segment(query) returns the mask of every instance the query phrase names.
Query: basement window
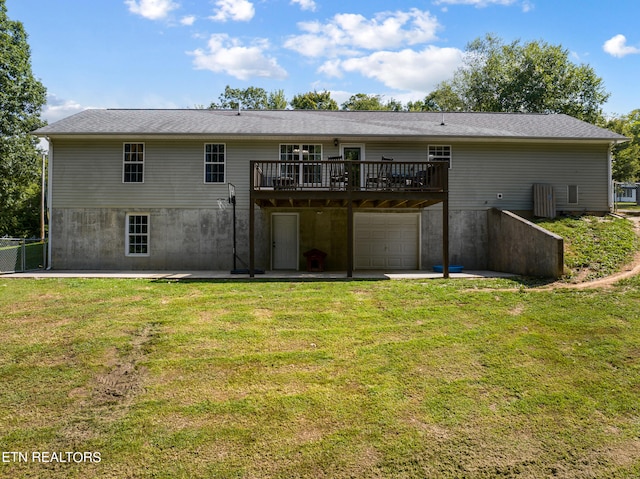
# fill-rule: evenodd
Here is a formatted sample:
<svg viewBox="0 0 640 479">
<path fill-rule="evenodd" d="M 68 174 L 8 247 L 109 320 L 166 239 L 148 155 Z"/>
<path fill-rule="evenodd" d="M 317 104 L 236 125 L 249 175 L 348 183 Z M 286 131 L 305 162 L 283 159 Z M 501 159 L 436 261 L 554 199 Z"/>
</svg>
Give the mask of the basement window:
<svg viewBox="0 0 640 479">
<path fill-rule="evenodd" d="M 126 214 L 126 256 L 149 256 L 149 214 L 139 214 Z"/>
</svg>

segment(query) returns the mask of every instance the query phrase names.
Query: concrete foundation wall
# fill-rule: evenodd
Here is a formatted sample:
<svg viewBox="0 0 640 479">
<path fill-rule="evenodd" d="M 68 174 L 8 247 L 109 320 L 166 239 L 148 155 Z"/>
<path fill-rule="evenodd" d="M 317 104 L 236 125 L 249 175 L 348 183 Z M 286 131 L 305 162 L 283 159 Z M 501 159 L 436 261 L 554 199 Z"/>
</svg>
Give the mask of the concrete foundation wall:
<svg viewBox="0 0 640 479">
<path fill-rule="evenodd" d="M 449 210 L 449 252 L 450 264 L 462 265 L 465 269 L 478 270 L 487 269 L 487 250 L 488 246 L 487 215 L 487 210 L 462 211 L 458 210 Z M 425 270 L 431 269 L 433 265 L 442 264 L 443 252 L 442 224 L 443 218 L 441 206 L 435 206 L 422 211 L 422 265 Z"/>
<path fill-rule="evenodd" d="M 58 208 L 53 210 L 51 226 L 52 268 L 57 269 L 144 270 L 231 270 L 233 266 L 233 224 L 231 207 L 224 209 L 180 209 Z M 563 273 L 562 239 L 509 212 L 494 210 L 449 212 L 450 241 L 450 264 L 461 264 L 466 270 L 488 269 L 532 276 L 558 277 Z M 347 269 L 347 209 L 279 209 L 265 208 L 256 210 L 256 268 L 271 269 L 271 213 L 295 212 L 299 214 L 299 270 L 306 270 L 305 251 L 316 248 L 327 253 L 325 268 L 329 271 L 342 271 Z M 442 210 L 439 205 L 421 210 L 421 269 L 430 270 L 435 264 L 442 264 Z M 126 213 L 149 213 L 149 256 L 134 257 L 125 255 Z M 237 254 L 247 263 L 249 255 L 248 210 L 237 209 Z M 236 266 L 245 267 L 239 260 Z"/>
<path fill-rule="evenodd" d="M 549 232 L 530 222 L 510 212 L 491 209 L 488 213 L 488 269 L 528 276 L 557 278 L 562 276 L 564 264 L 563 247 L 563 239 L 559 236 Z"/>
<path fill-rule="evenodd" d="M 327 253 L 325 268 L 331 271 L 347 270 L 347 209 L 275 209 L 267 208 L 263 210 L 268 227 L 267 242 L 270 235 L 270 213 L 280 213 L 295 212 L 299 214 L 300 222 L 300 248 L 299 269 L 304 271 L 307 262 L 303 256 L 304 251 L 316 248 Z M 482 211 L 450 211 L 449 227 L 450 231 L 450 259 L 452 264 L 462 264 L 467 269 L 486 269 L 488 262 L 488 251 L 487 210 Z M 434 264 L 442 264 L 443 252 L 442 223 L 442 209 L 438 206 L 421 210 L 421 262 L 423 270 L 430 270 Z M 270 250 L 256 241 L 256 250 L 267 256 Z M 402 210 L 382 210 L 361 210 L 366 212 L 407 213 Z"/>
<path fill-rule="evenodd" d="M 214 209 L 119 209 L 115 208 L 53 209 L 51 222 L 52 269 L 145 270 L 230 270 L 233 265 L 233 232 L 232 211 L 229 207 L 224 210 Z M 149 256 L 126 256 L 125 251 L 126 213 L 140 213 L 149 214 Z M 248 211 L 238 211 L 237 216 L 237 254 L 247 263 L 249 258 L 248 237 Z M 266 243 L 264 222 L 260 218 L 256 223 L 256 243 Z M 257 248 L 256 265 L 262 268 L 267 263 L 263 253 Z"/>
</svg>

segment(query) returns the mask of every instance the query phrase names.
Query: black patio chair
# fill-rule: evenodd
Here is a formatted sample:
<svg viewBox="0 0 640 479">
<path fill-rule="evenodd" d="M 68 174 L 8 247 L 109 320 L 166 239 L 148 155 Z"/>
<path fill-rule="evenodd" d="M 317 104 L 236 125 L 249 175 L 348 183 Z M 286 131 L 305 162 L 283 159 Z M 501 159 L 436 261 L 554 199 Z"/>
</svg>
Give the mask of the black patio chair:
<svg viewBox="0 0 640 479">
<path fill-rule="evenodd" d="M 390 162 L 392 162 L 393 158 L 382 156 L 380 165 L 377 165 L 376 171 L 373 174 L 367 175 L 365 186 L 366 189 L 386 189 L 390 187 L 392 176 L 392 166 Z M 368 165 L 371 167 L 374 165 Z"/>
<path fill-rule="evenodd" d="M 329 177 L 330 189 L 339 189 L 343 188 L 345 183 L 346 183 L 347 177 L 344 166 L 343 158 L 340 154 L 340 156 L 331 156 L 326 159 L 329 161 Z"/>
</svg>

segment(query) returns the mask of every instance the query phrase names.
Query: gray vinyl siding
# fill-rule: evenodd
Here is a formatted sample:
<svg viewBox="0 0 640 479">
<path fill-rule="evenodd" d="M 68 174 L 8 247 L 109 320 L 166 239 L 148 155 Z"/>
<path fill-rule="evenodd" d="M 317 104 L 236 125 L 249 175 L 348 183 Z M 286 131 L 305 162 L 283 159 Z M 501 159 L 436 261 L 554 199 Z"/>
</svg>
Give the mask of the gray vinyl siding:
<svg viewBox="0 0 640 479">
<path fill-rule="evenodd" d="M 501 143 L 486 142 L 462 143 L 435 140 L 418 144 L 394 143 L 365 143 L 366 161 L 378 161 L 382 156 L 393 157 L 395 161 L 426 161 L 428 145 L 450 145 L 452 149 L 451 167 L 449 173 L 450 210 L 485 210 L 493 207 L 515 210 L 533 210 L 533 183 L 553 184 L 557 209 L 561 211 L 606 211 L 608 207 L 608 144 L 579 144 Z M 579 204 L 568 204 L 568 185 L 578 185 Z M 502 199 L 498 199 L 498 194 L 502 194 Z"/>
<path fill-rule="evenodd" d="M 608 146 L 601 145 L 557 144 L 553 145 L 505 143 L 501 144 L 481 143 L 452 144 L 452 167 L 449 172 L 450 208 L 460 210 L 496 208 L 516 210 L 531 210 L 533 206 L 532 184 L 544 183 L 553 185 L 556 198 L 556 206 L 559 211 L 606 211 L 608 207 Z M 577 205 L 568 204 L 567 185 L 579 185 L 579 201 Z M 496 198 L 500 192 L 503 199 Z"/>
<path fill-rule="evenodd" d="M 279 145 L 283 143 L 304 143 L 304 141 L 280 140 L 245 141 L 203 140 L 156 140 L 132 138 L 112 140 L 54 140 L 52 200 L 54 208 L 204 208 L 217 207 L 217 199 L 227 200 L 228 192 L 227 181 L 235 184 L 238 208 L 247 208 L 249 196 L 249 161 L 279 160 Z M 532 210 L 532 184 L 549 183 L 554 185 L 558 210 L 606 211 L 608 204 L 608 146 L 604 144 L 581 144 L 501 143 L 487 142 L 461 143 L 442 141 L 406 142 L 377 142 L 362 142 L 365 148 L 365 160 L 378 160 L 383 156 L 393 157 L 397 161 L 426 161 L 428 144 L 447 144 L 452 146 L 452 167 L 450 171 L 450 209 L 455 210 L 483 210 L 493 207 L 516 210 Z M 144 183 L 122 183 L 122 154 L 124 142 L 145 142 Z M 204 184 L 204 143 L 224 143 L 226 147 L 225 184 Z M 567 205 L 567 186 L 571 183 L 579 186 L 579 204 Z M 330 142 L 323 143 L 322 159 L 338 153 L 338 148 Z M 504 197 L 500 200 L 496 197 L 499 192 Z"/>
</svg>

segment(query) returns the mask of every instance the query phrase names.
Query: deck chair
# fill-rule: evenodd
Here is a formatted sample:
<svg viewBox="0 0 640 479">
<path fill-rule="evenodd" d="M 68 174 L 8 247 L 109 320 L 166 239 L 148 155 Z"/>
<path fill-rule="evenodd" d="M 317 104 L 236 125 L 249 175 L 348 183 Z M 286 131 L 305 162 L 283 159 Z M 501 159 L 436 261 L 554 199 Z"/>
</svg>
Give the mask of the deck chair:
<svg viewBox="0 0 640 479">
<path fill-rule="evenodd" d="M 297 180 L 300 166 L 297 164 L 289 163 L 278 164 L 275 168 L 275 176 L 272 178 L 274 190 L 293 189 L 297 189 Z"/>
<path fill-rule="evenodd" d="M 390 188 L 392 176 L 392 164 L 393 158 L 382 156 L 380 165 L 377 165 L 373 174 L 368 174 L 367 177 L 365 187 L 367 189 L 385 189 Z"/>
<path fill-rule="evenodd" d="M 331 190 L 338 188 L 339 189 L 343 187 L 346 180 L 346 175 L 342 156 L 331 156 L 327 158 L 329 162 L 329 181 Z"/>
</svg>

